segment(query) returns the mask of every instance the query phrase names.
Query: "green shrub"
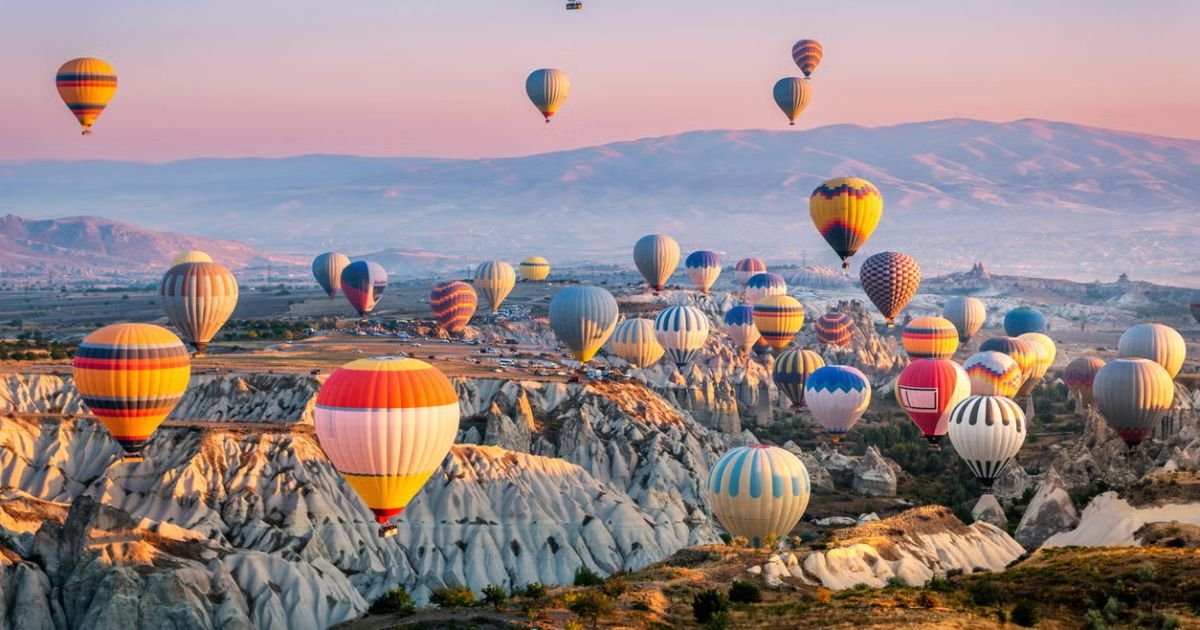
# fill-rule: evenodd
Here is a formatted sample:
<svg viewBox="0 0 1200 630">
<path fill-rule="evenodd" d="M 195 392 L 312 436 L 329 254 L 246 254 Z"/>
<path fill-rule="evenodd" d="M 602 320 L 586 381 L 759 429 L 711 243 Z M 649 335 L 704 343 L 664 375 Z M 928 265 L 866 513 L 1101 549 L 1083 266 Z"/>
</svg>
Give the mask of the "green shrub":
<svg viewBox="0 0 1200 630">
<path fill-rule="evenodd" d="M 441 587 L 433 590 L 430 595 L 429 602 L 441 608 L 461 608 L 474 606 L 477 602 L 476 596 L 470 588 L 465 586 L 459 586 L 455 587 Z"/>
<path fill-rule="evenodd" d="M 715 614 L 728 611 L 729 602 L 725 595 L 714 589 L 708 589 L 698 593 L 694 596 L 692 604 L 693 614 L 696 621 L 702 624 L 707 623 Z"/>
<path fill-rule="evenodd" d="M 595 628 L 599 619 L 613 614 L 616 608 L 611 598 L 601 592 L 594 590 L 588 590 L 581 593 L 568 605 L 568 609 L 582 619 L 590 621 L 591 627 Z"/>
<path fill-rule="evenodd" d="M 905 588 L 909 587 L 907 580 L 901 576 L 891 576 L 886 582 L 886 588 Z"/>
<path fill-rule="evenodd" d="M 573 586 L 587 587 L 598 586 L 604 581 L 600 575 L 593 571 L 585 565 L 581 565 L 577 570 L 574 576 Z"/>
<path fill-rule="evenodd" d="M 954 584 L 947 579 L 934 576 L 926 584 L 927 589 L 935 592 L 946 593 L 954 591 Z"/>
<path fill-rule="evenodd" d="M 727 611 L 721 611 L 713 614 L 703 626 L 704 630 L 727 630 L 732 627 L 732 621 Z"/>
<path fill-rule="evenodd" d="M 500 611 L 507 599 L 507 594 L 503 588 L 497 585 L 488 584 L 483 590 L 484 602 L 492 605 L 496 611 Z"/>
<path fill-rule="evenodd" d="M 1086 630 L 1109 630 L 1109 626 L 1106 621 L 1102 612 L 1095 609 L 1089 609 L 1085 614 L 1083 618 L 1083 628 Z"/>
<path fill-rule="evenodd" d="M 1154 582 L 1157 578 L 1157 571 L 1154 565 L 1149 563 L 1145 563 L 1138 566 L 1134 573 L 1134 578 L 1140 582 Z"/>
<path fill-rule="evenodd" d="M 1036 606 L 1031 602 L 1026 600 L 1022 600 L 1015 605 L 1012 609 L 1010 617 L 1013 623 L 1023 627 L 1033 627 L 1037 624 L 1039 617 Z"/>
<path fill-rule="evenodd" d="M 999 600 L 999 590 L 991 579 L 985 579 L 972 582 L 967 589 L 973 603 L 978 606 L 994 606 Z"/>
<path fill-rule="evenodd" d="M 523 595 L 528 598 L 535 599 L 539 599 L 545 597 L 547 593 L 546 587 L 542 583 L 534 581 L 528 584 L 524 587 Z"/>
<path fill-rule="evenodd" d="M 600 587 L 601 592 L 614 599 L 618 598 L 628 590 L 628 580 L 623 576 L 610 576 Z"/>
<path fill-rule="evenodd" d="M 369 614 L 398 614 L 404 616 L 412 615 L 415 611 L 415 606 L 411 596 L 403 586 L 388 591 L 370 605 Z"/>
<path fill-rule="evenodd" d="M 749 604 L 761 602 L 761 590 L 756 583 L 749 581 L 734 580 L 731 584 L 728 595 L 728 599 L 734 603 L 740 603 Z"/>
<path fill-rule="evenodd" d="M 917 604 L 923 608 L 930 609 L 942 606 L 941 600 L 935 592 L 924 590 L 919 593 L 917 600 Z"/>
</svg>

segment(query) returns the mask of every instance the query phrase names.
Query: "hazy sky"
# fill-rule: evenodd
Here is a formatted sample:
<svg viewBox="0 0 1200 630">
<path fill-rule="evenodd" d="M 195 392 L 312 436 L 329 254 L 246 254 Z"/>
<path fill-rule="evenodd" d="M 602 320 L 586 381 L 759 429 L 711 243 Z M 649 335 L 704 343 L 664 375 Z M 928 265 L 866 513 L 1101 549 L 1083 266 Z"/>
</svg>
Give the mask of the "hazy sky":
<svg viewBox="0 0 1200 630">
<path fill-rule="evenodd" d="M 523 154 L 703 128 L 785 127 L 769 95 L 776 78 L 797 74 L 789 48 L 798 37 L 821 39 L 826 57 L 814 77 L 814 98 L 798 127 L 837 123 L 872 125 L 958 116 L 997 120 L 1036 117 L 1200 139 L 1200 2 L 1192 0 L 884 0 L 876 1 L 732 0 L 587 0 L 584 12 L 566 12 L 562 0 L 140 0 L 109 0 L 99 5 L 57 0 L 0 0 L 0 160 L 54 157 L 159 160 L 196 156 L 271 156 L 313 153 L 474 157 Z M 60 62 L 87 54 L 112 62 L 120 77 L 119 93 L 85 140 L 54 90 L 53 77 Z M 567 70 L 574 93 L 551 125 L 545 125 L 523 94 L 527 72 L 546 65 Z"/>
</svg>

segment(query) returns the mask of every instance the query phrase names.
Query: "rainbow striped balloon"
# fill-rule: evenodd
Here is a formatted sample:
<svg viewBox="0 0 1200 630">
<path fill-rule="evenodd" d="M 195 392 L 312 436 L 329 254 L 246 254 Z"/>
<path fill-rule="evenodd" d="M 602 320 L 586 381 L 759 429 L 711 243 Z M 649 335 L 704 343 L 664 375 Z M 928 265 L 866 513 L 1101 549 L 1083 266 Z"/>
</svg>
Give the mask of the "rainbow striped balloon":
<svg viewBox="0 0 1200 630">
<path fill-rule="evenodd" d="M 464 282 L 453 281 L 436 285 L 432 290 L 430 300 L 430 306 L 436 321 L 446 332 L 452 335 L 459 335 L 466 328 L 477 309 L 478 299 L 472 286 Z"/>
<path fill-rule="evenodd" d="M 801 39 L 794 44 L 792 48 L 792 57 L 795 63 L 800 69 L 806 78 L 810 76 L 819 64 L 823 57 L 823 47 L 817 40 L 809 39 Z"/>
<path fill-rule="evenodd" d="M 155 430 L 175 407 L 187 388 L 190 376 L 190 360 L 186 349 L 178 337 L 165 328 L 149 324 L 123 323 L 103 327 L 86 336 L 77 349 L 73 362 L 73 381 L 85 404 L 121 445 L 128 455 L 136 456 Z"/>
<path fill-rule="evenodd" d="M 811 483 L 805 466 L 795 455 L 779 447 L 763 445 L 735 447 L 722 455 L 711 468 L 705 486 L 715 516 L 730 534 L 748 538 L 756 548 L 769 536 L 784 537 L 793 529 L 807 508 L 811 492 Z"/>
<path fill-rule="evenodd" d="M 1010 356 L 1018 365 L 1021 371 L 1021 383 L 1017 393 L 1018 397 L 1029 395 L 1036 383 L 1032 378 L 1035 370 L 1039 349 L 1034 342 L 1018 338 L 1001 336 L 989 339 L 980 344 L 979 351 L 996 351 Z"/>
<path fill-rule="evenodd" d="M 927 316 L 916 318 L 907 324 L 902 333 L 902 344 L 906 352 L 911 359 L 949 359 L 957 351 L 959 344 L 959 335 L 955 326 L 947 319 L 940 317 Z"/>
<path fill-rule="evenodd" d="M 744 287 L 750 278 L 759 273 L 763 273 L 767 271 L 767 267 L 764 261 L 760 259 L 751 257 L 742 259 L 737 262 L 735 266 L 735 279 Z"/>
<path fill-rule="evenodd" d="M 830 179 L 817 187 L 810 196 L 810 215 L 817 230 L 843 261 L 843 268 L 849 268 L 847 259 L 855 254 L 865 243 L 880 221 L 883 209 L 883 199 L 877 187 L 863 179 L 851 177 Z"/>
<path fill-rule="evenodd" d="M 850 345 L 856 328 L 853 319 L 849 314 L 842 312 L 829 312 L 823 314 L 814 321 L 814 328 L 818 341 L 823 344 L 844 348 Z"/>
<path fill-rule="evenodd" d="M 806 349 L 790 348 L 780 353 L 775 360 L 772 369 L 772 377 L 776 387 L 786 395 L 797 409 L 804 406 L 804 390 L 808 377 L 816 370 L 826 365 L 823 359 L 818 353 Z"/>
<path fill-rule="evenodd" d="M 792 343 L 795 336 L 801 329 L 805 318 L 804 307 L 799 301 L 787 295 L 772 295 L 762 298 L 753 308 L 754 322 L 764 340 L 777 352 L 782 350 Z"/>
<path fill-rule="evenodd" d="M 387 274 L 383 267 L 377 263 L 366 261 L 355 261 L 345 267 L 341 275 L 341 284 L 342 292 L 361 317 L 373 311 L 388 284 Z"/>
<path fill-rule="evenodd" d="M 546 280 L 550 273 L 550 264 L 546 258 L 539 256 L 529 256 L 522 260 L 519 265 L 519 270 L 523 279 L 530 282 L 542 282 Z"/>
<path fill-rule="evenodd" d="M 416 359 L 392 357 L 358 359 L 335 370 L 319 391 L 314 412 L 314 424 L 320 444 L 331 462 L 366 503 L 380 524 L 386 524 L 390 518 L 400 514 L 438 468 L 449 451 L 458 430 L 460 414 L 456 392 L 449 380 L 437 368 Z M 395 528 L 383 528 L 381 536 L 393 532 Z"/>
<path fill-rule="evenodd" d="M 963 366 L 969 377 L 972 395 L 1014 397 L 1023 382 L 1022 370 L 1016 361 L 1005 353 L 993 351 L 981 351 L 968 357 Z"/>
<path fill-rule="evenodd" d="M 59 69 L 56 76 L 56 87 L 61 98 L 76 118 L 83 130 L 82 135 L 91 135 L 91 127 L 113 97 L 117 87 L 117 77 L 114 69 L 105 61 L 95 58 L 78 58 L 65 62 Z"/>
</svg>

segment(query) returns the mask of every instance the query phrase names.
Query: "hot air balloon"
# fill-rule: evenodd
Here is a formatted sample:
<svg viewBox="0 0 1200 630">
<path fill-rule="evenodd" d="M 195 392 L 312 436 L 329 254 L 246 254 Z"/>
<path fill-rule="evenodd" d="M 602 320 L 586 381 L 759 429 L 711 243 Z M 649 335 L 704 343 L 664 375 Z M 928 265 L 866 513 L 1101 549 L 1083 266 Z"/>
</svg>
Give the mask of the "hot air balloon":
<svg viewBox="0 0 1200 630">
<path fill-rule="evenodd" d="M 982 351 L 970 356 L 964 363 L 963 366 L 969 377 L 972 395 L 1014 397 L 1025 380 L 1019 364 L 1010 356 L 1002 352 L 990 351 Z"/>
<path fill-rule="evenodd" d="M 766 263 L 759 259 L 751 257 L 739 260 L 735 266 L 735 279 L 744 287 L 750 278 L 756 274 L 766 272 L 767 268 Z"/>
<path fill-rule="evenodd" d="M 381 265 L 368 261 L 355 261 L 345 267 L 342 272 L 341 277 L 342 292 L 362 318 L 374 310 L 388 284 L 387 273 Z"/>
<path fill-rule="evenodd" d="M 449 380 L 435 367 L 416 359 L 393 357 L 381 357 L 356 360 L 338 368 L 320 388 L 314 413 L 314 423 L 319 443 L 331 462 L 374 514 L 381 527 L 380 537 L 395 534 L 395 527 L 388 525 L 389 519 L 400 514 L 438 468 L 450 450 L 458 430 L 460 414 L 456 392 Z"/>
<path fill-rule="evenodd" d="M 1150 324 L 1138 324 L 1128 329 L 1120 338 L 1118 344 L 1118 355 L 1122 358 L 1144 358 L 1156 362 L 1165 369 L 1173 380 L 1180 371 L 1186 356 L 1186 346 L 1183 338 L 1176 330 L 1162 324 L 1152 323 Z"/>
<path fill-rule="evenodd" d="M 745 300 L 751 307 L 764 297 L 778 295 L 787 295 L 787 282 L 778 274 L 763 272 L 753 276 L 747 281 L 744 293 Z"/>
<path fill-rule="evenodd" d="M 1064 375 L 1064 380 L 1070 392 L 1078 396 L 1082 406 L 1094 406 L 1093 383 L 1096 375 L 1105 364 L 1104 360 L 1094 357 L 1078 357 L 1070 362 L 1066 367 Z"/>
<path fill-rule="evenodd" d="M 122 446 L 129 460 L 139 459 L 141 450 L 155 430 L 175 407 L 187 388 L 190 376 L 190 362 L 187 350 L 177 336 L 164 328 L 149 324 L 123 323 L 106 326 L 87 335 L 78 347 L 73 362 L 74 384 L 88 408 Z"/>
<path fill-rule="evenodd" d="M 315 257 L 312 263 L 312 272 L 317 282 L 331 299 L 335 298 L 341 289 L 341 273 L 350 263 L 349 257 L 339 252 L 326 252 Z"/>
<path fill-rule="evenodd" d="M 1006 313 L 1004 320 L 1004 326 L 1006 334 L 1011 337 L 1017 337 L 1028 332 L 1044 332 L 1046 328 L 1046 318 L 1040 311 L 1031 307 L 1023 306 L 1012 309 Z"/>
<path fill-rule="evenodd" d="M 684 262 L 690 279 L 695 287 L 703 293 L 707 294 L 722 272 L 720 255 L 711 251 L 701 250 L 690 253 Z"/>
<path fill-rule="evenodd" d="M 979 351 L 994 351 L 1008 355 L 1017 363 L 1021 371 L 1021 383 L 1017 392 L 1017 396 L 1025 396 L 1029 394 L 1037 383 L 1032 380 L 1039 349 L 1033 342 L 1013 337 L 995 337 L 985 341 L 979 346 Z"/>
<path fill-rule="evenodd" d="M 526 91 L 529 98 L 548 123 L 569 95 L 571 88 L 570 79 L 562 69 L 544 68 L 533 71 L 526 79 Z"/>
<path fill-rule="evenodd" d="M 611 336 L 608 343 L 610 351 L 626 361 L 633 367 L 645 368 L 658 362 L 666 352 L 656 338 L 653 321 L 648 319 L 627 319 L 618 323 Z"/>
<path fill-rule="evenodd" d="M 860 278 L 863 289 L 872 302 L 883 314 L 889 328 L 894 325 L 893 320 L 911 299 L 918 289 L 921 278 L 920 268 L 914 259 L 905 254 L 893 252 L 883 252 L 869 257 L 863 264 L 860 270 Z"/>
<path fill-rule="evenodd" d="M 460 281 L 452 281 L 436 285 L 431 291 L 430 306 L 437 324 L 451 335 L 459 335 L 468 325 L 477 308 L 478 300 L 475 291 L 471 285 Z"/>
<path fill-rule="evenodd" d="M 782 538 L 794 528 L 806 509 L 811 493 L 811 483 L 805 466 L 795 455 L 779 447 L 763 445 L 734 447 L 720 457 L 709 472 L 705 486 L 714 514 L 730 535 L 748 538 L 756 549 L 769 537 Z"/>
<path fill-rule="evenodd" d="M 633 254 L 635 264 L 651 289 L 655 291 L 661 291 L 677 267 L 680 256 L 680 251 L 677 242 L 669 236 L 660 234 L 650 234 L 639 239 L 635 245 Z"/>
<path fill-rule="evenodd" d="M 692 306 L 670 306 L 659 312 L 654 323 L 655 337 L 668 355 L 680 369 L 691 362 L 696 353 L 705 345 L 709 331 L 709 318 L 702 310 Z"/>
<path fill-rule="evenodd" d="M 786 77 L 778 80 L 773 87 L 773 97 L 777 105 L 789 120 L 789 126 L 794 126 L 794 121 L 804 110 L 811 100 L 812 94 L 811 82 L 793 77 Z"/>
<path fill-rule="evenodd" d="M 1171 375 L 1159 364 L 1149 359 L 1136 358 L 1132 359 L 1116 359 L 1104 365 L 1095 376 L 1092 389 L 1097 408 L 1107 422 L 1130 447 L 1135 447 L 1152 434 L 1154 428 L 1173 404 L 1174 387 Z"/>
<path fill-rule="evenodd" d="M 475 269 L 474 284 L 478 291 L 489 303 L 492 315 L 496 313 L 506 298 L 516 285 L 516 272 L 509 263 L 502 261 L 489 261 L 481 264 Z"/>
<path fill-rule="evenodd" d="M 971 395 L 971 383 L 968 374 L 961 366 L 946 358 L 917 359 L 906 366 L 899 376 L 896 387 L 896 399 L 900 406 L 919 428 L 933 450 L 940 450 L 940 440 L 947 432 L 950 413 L 957 404 Z"/>
<path fill-rule="evenodd" d="M 806 349 L 790 348 L 780 353 L 772 365 L 772 378 L 777 388 L 781 391 L 791 400 L 793 407 L 798 409 L 804 406 L 805 398 L 805 393 L 804 389 L 809 376 L 816 370 L 826 366 L 823 358 L 817 353 Z"/>
<path fill-rule="evenodd" d="M 731 308 L 724 316 L 722 330 L 733 339 L 735 346 L 748 355 L 751 348 L 761 339 L 761 335 L 754 323 L 753 316 L 753 307 L 746 305 L 739 305 Z"/>
<path fill-rule="evenodd" d="M 113 97 L 117 87 L 117 77 L 114 69 L 105 61 L 95 58 L 86 57 L 69 60 L 60 67 L 56 76 L 56 86 L 60 96 L 80 124 L 84 136 L 91 135 L 91 127 Z"/>
<path fill-rule="evenodd" d="M 804 323 L 805 313 L 802 303 L 787 295 L 771 295 L 760 300 L 753 306 L 753 316 L 755 324 L 763 338 L 777 353 L 790 345 Z"/>
<path fill-rule="evenodd" d="M 907 324 L 902 333 L 902 344 L 909 357 L 913 359 L 950 359 L 958 349 L 958 331 L 950 321 L 944 318 L 927 316 L 914 319 Z"/>
<path fill-rule="evenodd" d="M 519 265 L 520 274 L 524 280 L 531 282 L 543 282 L 548 278 L 550 271 L 550 266 L 548 260 L 539 256 L 529 256 L 522 260 Z"/>
<path fill-rule="evenodd" d="M 1191 313 L 1198 323 L 1200 323 L 1200 291 L 1197 291 L 1192 294 L 1189 305 Z"/>
<path fill-rule="evenodd" d="M 1039 351 L 1035 355 L 1035 360 L 1032 372 L 1030 390 L 1043 381 L 1046 374 L 1053 364 L 1057 354 L 1056 344 L 1045 334 L 1036 332 L 1022 333 L 1018 338 L 1033 343 Z"/>
<path fill-rule="evenodd" d="M 805 401 L 814 418 L 830 434 L 831 442 L 838 443 L 843 435 L 859 420 L 869 405 L 871 396 L 871 386 L 863 373 L 854 367 L 837 365 L 820 367 L 809 375 L 804 387 L 804 395 Z"/>
<path fill-rule="evenodd" d="M 958 332 L 960 343 L 965 344 L 981 329 L 986 319 L 986 310 L 982 301 L 972 297 L 954 297 L 947 301 L 943 309 L 943 317 L 951 322 Z"/>
<path fill-rule="evenodd" d="M 811 39 L 801 39 L 795 43 L 792 49 L 792 58 L 807 79 L 816 68 L 820 62 L 823 56 L 823 47 L 818 41 Z"/>
<path fill-rule="evenodd" d="M 815 319 L 814 326 L 816 337 L 820 343 L 841 348 L 847 347 L 851 344 L 856 327 L 852 317 L 848 314 L 843 312 L 828 312 Z"/>
<path fill-rule="evenodd" d="M 186 250 L 176 255 L 170 262 L 168 268 L 173 267 L 179 264 L 190 262 L 213 262 L 213 259 L 205 252 L 198 250 Z"/>
<path fill-rule="evenodd" d="M 848 258 L 854 255 L 865 243 L 879 223 L 883 209 L 883 201 L 878 189 L 868 181 L 854 177 L 829 179 L 814 190 L 810 198 L 810 215 L 817 230 L 843 261 L 843 268 L 849 268 Z"/>
<path fill-rule="evenodd" d="M 204 353 L 209 343 L 229 318 L 236 307 L 239 294 L 237 280 L 228 269 L 215 263 L 196 262 L 177 265 L 168 270 L 161 281 L 159 293 L 169 321 L 196 350 L 199 357 Z"/>
<path fill-rule="evenodd" d="M 990 494 L 995 480 L 1021 448 L 1027 434 L 1025 416 L 1019 405 L 1009 398 L 1001 396 L 970 396 L 956 405 L 950 415 L 948 433 L 952 445 L 981 483 L 984 494 Z"/>
<path fill-rule="evenodd" d="M 592 286 L 571 286 L 558 291 L 551 301 L 549 311 L 550 326 L 578 362 L 584 363 L 591 359 L 612 333 L 618 317 L 618 306 L 614 297 L 607 290 Z"/>
</svg>

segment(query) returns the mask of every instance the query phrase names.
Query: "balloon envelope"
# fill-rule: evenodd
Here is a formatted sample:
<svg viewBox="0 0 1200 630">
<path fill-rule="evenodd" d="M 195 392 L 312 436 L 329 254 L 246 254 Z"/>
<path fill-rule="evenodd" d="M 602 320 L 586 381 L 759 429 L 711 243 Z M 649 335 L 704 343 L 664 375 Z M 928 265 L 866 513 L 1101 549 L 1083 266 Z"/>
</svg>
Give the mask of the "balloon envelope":
<svg viewBox="0 0 1200 630">
<path fill-rule="evenodd" d="M 618 306 L 614 297 L 607 290 L 592 286 L 575 286 L 562 289 L 556 293 L 550 303 L 549 316 L 551 327 L 576 360 L 583 363 L 591 359 L 612 333 L 618 317 Z"/>
<path fill-rule="evenodd" d="M 571 85 L 568 75 L 562 70 L 551 68 L 544 68 L 533 71 L 526 79 L 526 94 L 541 114 L 548 123 L 568 97 L 571 89 Z"/>
<path fill-rule="evenodd" d="M 806 78 L 810 76 L 819 64 L 823 56 L 823 47 L 817 40 L 809 39 L 801 39 L 794 44 L 792 48 L 792 56 L 793 60 L 797 66 L 802 72 Z"/>
<path fill-rule="evenodd" d="M 664 309 L 657 315 L 654 323 L 655 337 L 666 353 L 678 367 L 682 368 L 693 360 L 694 356 L 705 344 L 709 331 L 709 320 L 706 314 L 698 308 L 690 306 L 672 306 Z"/>
<path fill-rule="evenodd" d="M 760 300 L 753 306 L 753 316 L 755 325 L 766 342 L 777 352 L 790 345 L 804 323 L 805 313 L 802 303 L 787 295 L 771 295 Z"/>
<path fill-rule="evenodd" d="M 185 250 L 174 257 L 169 264 L 168 268 L 187 262 L 213 262 L 213 259 L 205 252 L 198 250 Z"/>
<path fill-rule="evenodd" d="M 869 405 L 871 397 L 871 387 L 868 380 L 862 372 L 851 366 L 822 366 L 809 375 L 804 387 L 805 401 L 814 418 L 830 435 L 833 442 L 838 443 L 842 437 L 861 417 Z"/>
<path fill-rule="evenodd" d="M 955 297 L 947 301 L 943 309 L 943 317 L 951 322 L 959 333 L 959 341 L 965 345 L 984 325 L 986 318 L 986 309 L 984 304 L 981 300 L 971 297 Z"/>
<path fill-rule="evenodd" d="M 1069 390 L 1079 396 L 1083 405 L 1090 406 L 1094 405 L 1093 386 L 1095 376 L 1106 363 L 1097 357 L 1079 357 L 1069 362 L 1064 373 L 1064 380 Z"/>
<path fill-rule="evenodd" d="M 341 276 L 342 292 L 361 317 L 373 311 L 387 286 L 388 281 L 386 272 L 382 266 L 376 263 L 368 261 L 356 261 L 346 266 L 343 270 Z"/>
<path fill-rule="evenodd" d="M 883 252 L 869 257 L 863 264 L 860 270 L 860 280 L 865 293 L 885 317 L 888 327 L 892 327 L 894 319 L 916 293 L 921 281 L 921 273 L 917 262 L 911 257 L 905 254 L 893 252 Z"/>
<path fill-rule="evenodd" d="M 1095 376 L 1092 388 L 1097 409 L 1109 424 L 1128 445 L 1136 446 L 1152 434 L 1155 427 L 1173 404 L 1174 386 L 1169 374 L 1159 363 L 1143 358 L 1117 359 L 1104 365 Z"/>
<path fill-rule="evenodd" d="M 805 110 L 812 98 L 811 82 L 793 77 L 786 77 L 778 80 L 773 87 L 773 97 L 777 105 L 787 118 L 790 125 L 794 125 L 794 120 Z"/>
<path fill-rule="evenodd" d="M 665 351 L 656 338 L 654 328 L 654 321 L 647 319 L 626 319 L 617 324 L 608 342 L 609 350 L 629 363 L 633 367 L 644 368 L 654 364 L 664 355 Z"/>
<path fill-rule="evenodd" d="M 314 278 L 331 299 L 336 297 L 341 287 L 341 272 L 351 263 L 347 256 L 339 252 L 326 252 L 315 257 L 311 265 Z"/>
<path fill-rule="evenodd" d="M 548 260 L 539 256 L 529 256 L 522 260 L 519 265 L 519 270 L 521 275 L 524 280 L 532 282 L 543 282 L 548 278 L 550 271 L 550 266 Z"/>
<path fill-rule="evenodd" d="M 777 388 L 785 394 L 792 403 L 794 408 L 802 408 L 805 402 L 804 390 L 808 377 L 816 370 L 826 365 L 823 359 L 818 353 L 806 349 L 790 348 L 780 353 L 772 365 L 772 378 Z"/>
<path fill-rule="evenodd" d="M 896 398 L 901 407 L 922 432 L 931 445 L 937 445 L 948 430 L 949 414 L 958 403 L 971 395 L 971 383 L 968 375 L 963 368 L 949 359 L 917 359 L 904 368 L 897 379 Z"/>
<path fill-rule="evenodd" d="M 703 293 L 707 294 L 722 272 L 720 255 L 711 251 L 701 250 L 690 253 L 685 262 L 685 266 L 690 279 L 695 287 Z"/>
<path fill-rule="evenodd" d="M 821 315 L 814 323 L 814 327 L 817 339 L 820 343 L 841 348 L 847 347 L 851 344 L 856 327 L 852 318 L 849 314 L 842 312 L 830 312 Z"/>
<path fill-rule="evenodd" d="M 874 185 L 862 178 L 832 178 L 817 187 L 810 196 L 810 216 L 817 230 L 843 261 L 843 268 L 848 268 L 847 259 L 855 254 L 865 243 L 880 221 L 883 209 L 882 196 Z"/>
<path fill-rule="evenodd" d="M 651 289 L 660 292 L 677 267 L 680 256 L 680 250 L 676 241 L 669 236 L 660 234 L 650 234 L 639 239 L 635 245 L 633 254 L 635 264 Z"/>
<path fill-rule="evenodd" d="M 1032 383 L 1030 389 L 1042 382 L 1047 372 L 1053 364 L 1057 354 L 1057 347 L 1051 338 L 1042 333 L 1031 332 L 1022 334 L 1017 338 L 1033 344 L 1037 350 L 1031 377 Z"/>
<path fill-rule="evenodd" d="M 456 392 L 449 380 L 436 367 L 412 358 L 382 357 L 356 360 L 336 369 L 319 391 L 314 412 L 314 423 L 319 442 L 331 462 L 360 496 L 381 525 L 401 513 L 439 467 L 449 451 L 458 430 L 460 413 Z"/>
<path fill-rule="evenodd" d="M 1001 352 L 989 351 L 982 351 L 968 357 L 963 366 L 968 375 L 971 385 L 971 394 L 976 395 L 1014 397 L 1023 383 L 1023 373 L 1018 363 L 1010 356 Z"/>
<path fill-rule="evenodd" d="M 196 262 L 177 265 L 166 272 L 161 282 L 159 291 L 168 319 L 181 334 L 199 353 L 203 353 L 212 339 L 231 316 L 237 305 L 239 293 L 237 280 L 228 269 L 215 263 Z"/>
<path fill-rule="evenodd" d="M 106 326 L 87 335 L 78 347 L 73 362 L 73 381 L 84 403 L 121 445 L 127 454 L 139 453 L 152 434 L 178 403 L 188 386 L 190 375 L 190 361 L 187 350 L 179 339 L 167 329 L 149 324 L 123 323 Z"/>
<path fill-rule="evenodd" d="M 453 281 L 436 285 L 431 291 L 430 306 L 436 322 L 449 334 L 456 335 L 464 331 L 476 311 L 478 301 L 475 291 L 471 285 L 460 281 Z"/>
<path fill-rule="evenodd" d="M 1179 373 L 1186 357 L 1186 347 L 1183 337 L 1174 329 L 1161 324 L 1152 323 L 1135 325 L 1122 334 L 1118 344 L 1118 355 L 1122 358 L 1143 358 L 1154 361 L 1164 368 L 1173 380 Z"/>
<path fill-rule="evenodd" d="M 1000 352 L 1009 356 L 1017 363 L 1021 372 L 1021 381 L 1016 395 L 1024 396 L 1029 394 L 1037 383 L 1032 379 L 1039 350 L 1033 342 L 1013 337 L 1002 337 L 990 338 L 979 345 L 979 350 Z"/>
<path fill-rule="evenodd" d="M 96 58 L 87 57 L 69 60 L 60 67 L 56 76 L 56 86 L 60 97 L 75 117 L 83 130 L 83 135 L 90 135 L 92 126 L 111 100 L 117 88 L 117 77 L 113 68 L 107 62 Z"/>
<path fill-rule="evenodd" d="M 754 323 L 753 316 L 753 307 L 746 305 L 737 305 L 726 312 L 724 316 L 722 330 L 732 338 L 736 347 L 748 354 L 750 350 L 760 339 L 761 335 Z"/>
<path fill-rule="evenodd" d="M 957 404 L 951 412 L 948 430 L 948 436 L 956 451 L 980 481 L 985 493 L 991 493 L 992 484 L 1020 449 L 1027 436 L 1024 413 L 1018 404 L 1009 398 L 1000 396 L 971 396 Z"/>
<path fill-rule="evenodd" d="M 794 528 L 806 509 L 811 493 L 811 485 L 805 465 L 793 454 L 781 448 L 763 445 L 735 447 L 722 455 L 710 469 L 705 486 L 715 516 L 731 535 L 748 538 L 757 547 L 769 536 L 784 537 Z"/>
<path fill-rule="evenodd" d="M 1013 309 L 1006 313 L 1004 320 L 1004 326 L 1006 334 L 1011 337 L 1017 337 L 1025 333 L 1034 332 L 1044 332 L 1047 326 L 1045 316 L 1039 311 L 1031 307 L 1022 306 Z"/>
<path fill-rule="evenodd" d="M 738 261 L 735 266 L 735 277 L 740 284 L 744 287 L 749 279 L 756 274 L 766 272 L 767 268 L 765 262 L 757 258 L 745 258 Z"/>
<path fill-rule="evenodd" d="M 941 317 L 919 317 L 906 324 L 902 334 L 902 344 L 909 357 L 913 359 L 947 359 L 953 356 L 958 348 L 958 331 L 950 321 Z"/>
<path fill-rule="evenodd" d="M 752 306 L 765 297 L 776 295 L 786 295 L 788 286 L 782 276 L 773 273 L 763 272 L 753 276 L 747 281 L 744 296 L 746 302 Z"/>
<path fill-rule="evenodd" d="M 516 285 L 516 272 L 509 263 L 502 261 L 489 261 L 481 264 L 475 269 L 474 284 L 480 294 L 488 301 L 492 313 L 495 314 Z"/>
</svg>

